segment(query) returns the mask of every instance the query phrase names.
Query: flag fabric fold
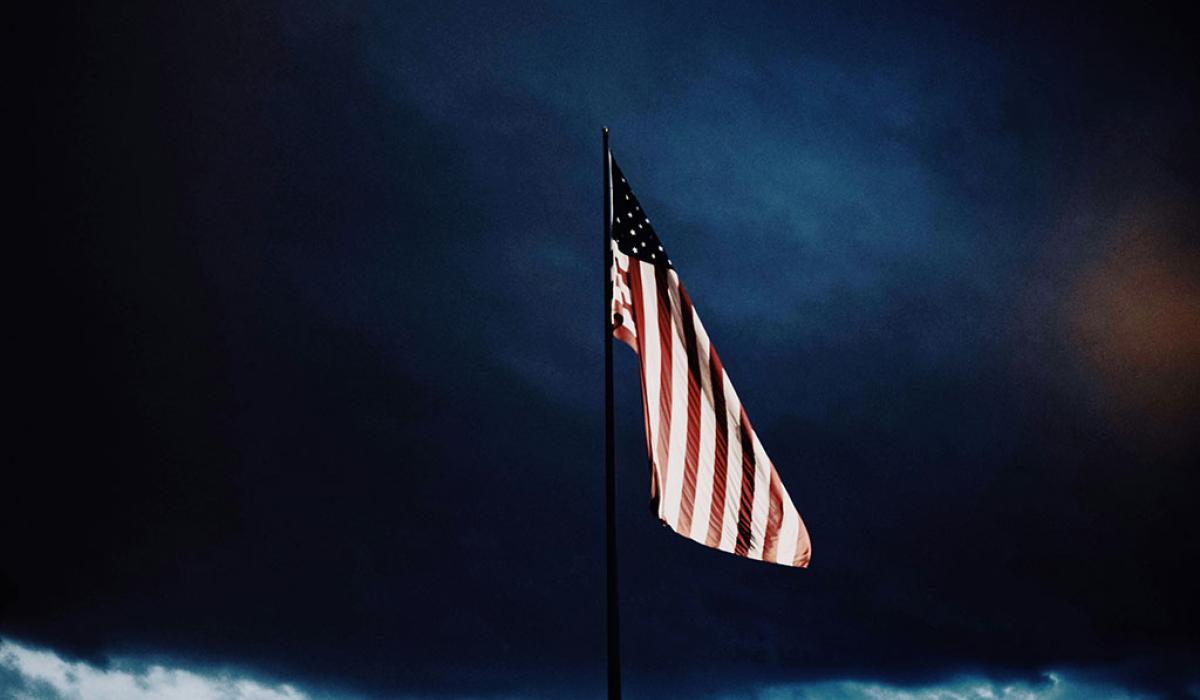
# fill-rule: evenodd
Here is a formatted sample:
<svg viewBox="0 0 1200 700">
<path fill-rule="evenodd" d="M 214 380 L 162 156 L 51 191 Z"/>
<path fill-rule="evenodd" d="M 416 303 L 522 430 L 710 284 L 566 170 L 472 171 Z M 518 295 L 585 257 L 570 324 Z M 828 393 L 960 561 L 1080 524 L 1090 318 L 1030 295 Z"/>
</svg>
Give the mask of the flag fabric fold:
<svg viewBox="0 0 1200 700">
<path fill-rule="evenodd" d="M 812 554 L 806 527 L 764 449 L 663 246 L 623 174 L 609 152 L 612 271 L 612 333 L 639 355 L 647 447 L 651 464 L 651 497 L 659 519 L 674 531 L 701 544 L 744 557 L 805 568 Z"/>
</svg>

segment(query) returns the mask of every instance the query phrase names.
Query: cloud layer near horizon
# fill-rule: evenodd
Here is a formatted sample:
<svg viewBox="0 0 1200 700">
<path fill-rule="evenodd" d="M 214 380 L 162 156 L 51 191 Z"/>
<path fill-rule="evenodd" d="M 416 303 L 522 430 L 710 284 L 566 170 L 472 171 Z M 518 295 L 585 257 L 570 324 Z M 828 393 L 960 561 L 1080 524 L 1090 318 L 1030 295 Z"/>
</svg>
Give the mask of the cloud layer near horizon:
<svg viewBox="0 0 1200 700">
<path fill-rule="evenodd" d="M 288 684 L 271 685 L 229 672 L 198 671 L 156 664 L 146 665 L 117 659 L 105 669 L 80 661 L 67 661 L 52 651 L 29 647 L 6 640 L 0 640 L 0 693 L 17 700 L 308 700 L 312 697 Z"/>
<path fill-rule="evenodd" d="M 244 672 L 188 668 L 129 659 L 113 659 L 105 669 L 82 661 L 67 661 L 55 652 L 0 639 L 0 693 L 13 700 L 369 700 L 365 695 L 338 695 L 309 691 L 290 683 L 271 683 L 256 679 Z M 1104 681 L 1094 674 L 1047 671 L 1038 682 L 1007 682 L 975 676 L 960 676 L 925 685 L 909 686 L 845 679 L 793 684 L 775 684 L 746 688 L 710 696 L 714 700 L 1013 700 L 1055 700 L 1071 698 L 1107 698 L 1111 700 L 1149 700 L 1153 695 L 1134 692 Z M 1193 686 L 1191 696 L 1200 698 Z"/>
</svg>

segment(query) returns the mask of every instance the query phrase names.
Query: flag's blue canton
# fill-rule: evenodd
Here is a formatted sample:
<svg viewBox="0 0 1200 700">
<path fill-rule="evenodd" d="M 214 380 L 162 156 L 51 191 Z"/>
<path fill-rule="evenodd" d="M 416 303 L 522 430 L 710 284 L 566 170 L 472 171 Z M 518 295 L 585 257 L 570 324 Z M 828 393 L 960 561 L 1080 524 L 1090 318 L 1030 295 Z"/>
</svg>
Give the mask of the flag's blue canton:
<svg viewBox="0 0 1200 700">
<path fill-rule="evenodd" d="M 622 253 L 644 262 L 668 267 L 672 267 L 671 262 L 661 242 L 650 225 L 650 221 L 634 195 L 622 172 L 614 161 L 612 165 L 613 191 L 612 212 L 613 216 L 612 235 Z"/>
</svg>

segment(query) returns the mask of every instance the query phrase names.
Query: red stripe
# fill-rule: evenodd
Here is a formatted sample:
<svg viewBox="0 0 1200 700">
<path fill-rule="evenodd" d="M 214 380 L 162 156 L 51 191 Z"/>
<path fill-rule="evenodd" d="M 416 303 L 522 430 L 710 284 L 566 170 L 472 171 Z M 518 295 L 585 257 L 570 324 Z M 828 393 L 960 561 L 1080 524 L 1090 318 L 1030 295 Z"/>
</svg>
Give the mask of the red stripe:
<svg viewBox="0 0 1200 700">
<path fill-rule="evenodd" d="M 745 556 L 752 545 L 753 536 L 752 529 L 752 514 L 755 486 L 755 463 L 754 448 L 749 423 L 744 408 L 740 414 L 739 431 L 739 437 L 742 447 L 742 484 L 739 508 L 736 540 L 734 553 L 740 556 Z"/>
<path fill-rule="evenodd" d="M 806 529 L 801 518 L 799 533 L 797 537 L 797 547 L 795 556 L 792 565 L 799 567 L 807 567 L 811 557 L 811 542 Z"/>
<path fill-rule="evenodd" d="M 647 371 L 645 364 L 644 340 L 646 336 L 644 332 L 644 310 L 640 271 L 636 266 L 641 264 L 635 261 L 630 261 L 630 273 L 628 277 L 632 298 L 635 309 L 634 320 L 637 336 L 638 351 L 643 379 L 641 383 L 643 403 L 643 415 L 647 448 L 647 453 L 651 462 L 651 498 L 653 502 L 658 497 L 657 476 L 654 468 L 653 449 L 650 441 L 652 433 L 649 421 L 648 398 L 644 376 Z"/>
<path fill-rule="evenodd" d="M 614 329 L 613 334 L 615 338 L 623 342 L 636 352 L 638 352 L 637 342 L 637 338 L 630 332 L 628 328 L 621 326 L 616 326 Z"/>
<path fill-rule="evenodd" d="M 663 485 L 667 484 L 667 473 L 669 452 L 672 397 L 672 372 L 673 332 L 671 320 L 671 307 L 668 287 L 667 268 L 655 265 L 654 270 L 656 283 L 658 315 L 660 355 L 659 410 L 659 441 L 658 452 L 656 457 L 659 483 Z"/>
<path fill-rule="evenodd" d="M 688 417 L 684 475 L 678 531 L 685 536 L 690 535 L 693 516 L 699 453 L 701 406 L 700 368 L 692 304 L 681 282 L 677 287 L 688 365 Z"/>
<path fill-rule="evenodd" d="M 710 347 L 709 355 L 710 373 L 710 381 L 715 418 L 715 427 L 714 464 L 712 498 L 709 519 L 709 526 L 706 544 L 711 547 L 718 548 L 722 537 L 726 491 L 727 469 L 727 412 L 724 394 L 724 374 L 723 367 L 715 351 Z"/>
</svg>

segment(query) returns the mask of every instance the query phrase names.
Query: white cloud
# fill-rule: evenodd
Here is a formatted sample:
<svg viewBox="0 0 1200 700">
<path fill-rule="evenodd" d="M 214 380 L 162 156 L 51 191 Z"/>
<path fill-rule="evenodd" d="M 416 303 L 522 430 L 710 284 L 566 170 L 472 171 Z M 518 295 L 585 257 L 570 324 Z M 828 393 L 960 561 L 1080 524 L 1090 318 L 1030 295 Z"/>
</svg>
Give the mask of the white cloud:
<svg viewBox="0 0 1200 700">
<path fill-rule="evenodd" d="M 11 693 L 12 700 L 312 700 L 308 695 L 287 684 L 273 686 L 225 673 L 206 675 L 182 669 L 154 665 L 138 671 L 126 670 L 117 665 L 110 669 L 99 669 L 86 663 L 65 661 L 53 652 L 31 649 L 7 640 L 0 640 L 0 681 L 0 695 Z"/>
<path fill-rule="evenodd" d="M 928 685 L 906 687 L 873 682 L 847 680 L 764 686 L 751 694 L 724 696 L 722 700 L 838 700 L 1068 700 L 1098 698 L 1109 700 L 1148 700 L 1156 696 L 1133 692 L 1111 684 L 1088 679 L 1085 674 L 1068 674 L 1061 672 L 1046 672 L 1039 683 L 1011 682 L 997 682 L 982 678 L 966 677 L 951 679 Z"/>
<path fill-rule="evenodd" d="M 67 661 L 51 651 L 31 648 L 0 638 L 0 698 L 7 700 L 331 700 L 331 696 L 299 688 L 287 683 L 273 685 L 228 672 L 199 671 L 144 664 L 118 659 L 101 669 L 85 662 Z M 961 676 L 926 685 L 908 686 L 852 680 L 835 680 L 785 684 L 766 684 L 740 692 L 717 693 L 710 700 L 1067 700 L 1097 698 L 1108 700 L 1147 700 L 1156 696 L 1131 691 L 1083 671 L 1051 671 L 1035 682 L 1001 682 L 978 676 Z M 363 697 L 339 696 L 339 700 L 367 700 Z M 1196 698 L 1199 687 L 1190 689 Z"/>
</svg>

